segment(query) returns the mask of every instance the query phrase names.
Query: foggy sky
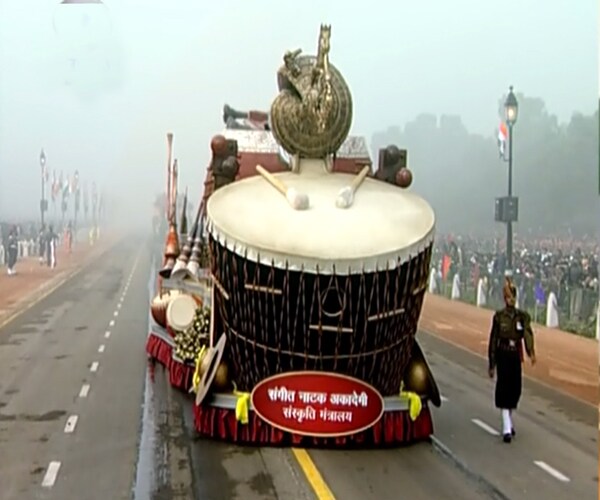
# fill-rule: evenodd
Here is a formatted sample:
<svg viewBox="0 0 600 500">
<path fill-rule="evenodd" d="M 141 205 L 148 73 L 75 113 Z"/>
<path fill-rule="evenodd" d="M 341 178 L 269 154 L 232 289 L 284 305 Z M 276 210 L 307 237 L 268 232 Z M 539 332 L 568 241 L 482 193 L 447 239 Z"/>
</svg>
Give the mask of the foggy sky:
<svg viewBox="0 0 600 500">
<path fill-rule="evenodd" d="M 592 113 L 598 98 L 598 2 L 594 0 L 506 0 L 499 2 L 473 0 L 402 2 L 228 0 L 219 2 L 136 0 L 105 0 L 113 24 L 108 51 L 111 69 L 80 71 L 96 85 L 64 85 L 68 55 L 53 27 L 59 0 L 0 0 L 0 217 L 37 215 L 40 192 L 38 152 L 44 147 L 50 169 L 70 173 L 79 168 L 81 181 L 95 181 L 109 190 L 132 193 L 132 207 L 146 212 L 153 195 L 165 185 L 166 131 L 174 132 L 175 156 L 179 161 L 181 190 L 187 184 L 194 199 L 200 197 L 211 137 L 222 129 L 221 110 L 225 102 L 239 109 L 268 109 L 277 91 L 276 73 L 285 50 L 299 48 L 314 55 L 320 22 L 332 23 L 331 61 L 341 70 L 353 92 L 355 114 L 352 134 L 366 134 L 369 143 L 373 132 L 404 123 L 422 112 L 460 115 L 470 131 L 491 136 L 498 123 L 497 101 L 511 83 L 524 94 L 543 98 L 550 111 L 566 122 L 574 111 Z"/>
</svg>

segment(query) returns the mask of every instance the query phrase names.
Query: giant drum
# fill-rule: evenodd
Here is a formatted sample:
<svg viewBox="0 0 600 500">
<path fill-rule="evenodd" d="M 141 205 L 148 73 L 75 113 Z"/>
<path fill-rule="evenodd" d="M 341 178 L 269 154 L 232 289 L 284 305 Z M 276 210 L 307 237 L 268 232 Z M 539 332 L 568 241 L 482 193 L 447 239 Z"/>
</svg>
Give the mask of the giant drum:
<svg viewBox="0 0 600 500">
<path fill-rule="evenodd" d="M 398 394 L 403 374 L 410 357 L 427 284 L 435 224 L 434 211 L 424 199 L 408 191 L 368 177 L 356 193 L 353 205 L 346 209 L 337 208 L 335 202 L 340 190 L 351 183 L 353 175 L 327 172 L 321 160 L 302 160 L 300 174 L 289 172 L 277 174 L 277 178 L 311 198 L 308 210 L 292 210 L 284 197 L 259 175 L 222 187 L 210 197 L 207 207 L 207 224 L 215 289 L 215 335 L 227 334 L 232 379 L 240 390 L 249 391 L 262 379 L 279 373 L 300 370 L 331 371 L 355 377 L 371 384 L 385 396 Z"/>
</svg>

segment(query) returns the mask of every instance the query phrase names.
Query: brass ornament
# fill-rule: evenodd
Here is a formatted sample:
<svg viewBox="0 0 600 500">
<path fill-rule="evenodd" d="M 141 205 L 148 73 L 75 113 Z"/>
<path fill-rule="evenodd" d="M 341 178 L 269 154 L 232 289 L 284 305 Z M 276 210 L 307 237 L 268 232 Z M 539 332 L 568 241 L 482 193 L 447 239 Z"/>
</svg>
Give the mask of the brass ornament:
<svg viewBox="0 0 600 500">
<path fill-rule="evenodd" d="M 407 168 L 402 168 L 397 172 L 395 180 L 398 186 L 405 189 L 409 187 L 412 183 L 413 179 L 412 172 Z"/>
<path fill-rule="evenodd" d="M 215 392 L 226 392 L 231 389 L 231 385 L 229 377 L 229 369 L 227 363 L 221 361 L 217 369 L 212 388 Z"/>
<path fill-rule="evenodd" d="M 438 387 L 431 371 L 427 363 L 423 353 L 416 339 L 413 344 L 412 355 L 405 371 L 403 380 L 405 391 L 414 392 L 420 396 L 428 398 L 434 406 L 439 407 L 441 404 L 441 399 Z"/>
<path fill-rule="evenodd" d="M 284 64 L 277 72 L 279 92 L 271 107 L 271 122 L 273 136 L 287 153 L 310 158 L 323 158 L 336 153 L 347 137 L 351 128 L 353 108 L 352 97 L 348 86 L 341 74 L 329 61 L 331 26 L 321 25 L 317 56 L 300 55 L 301 49 L 284 54 Z"/>
<path fill-rule="evenodd" d="M 428 372 L 426 367 L 421 360 L 411 360 L 407 368 L 405 376 L 405 388 L 409 391 L 416 393 L 423 396 L 427 396 L 429 388 Z"/>
</svg>

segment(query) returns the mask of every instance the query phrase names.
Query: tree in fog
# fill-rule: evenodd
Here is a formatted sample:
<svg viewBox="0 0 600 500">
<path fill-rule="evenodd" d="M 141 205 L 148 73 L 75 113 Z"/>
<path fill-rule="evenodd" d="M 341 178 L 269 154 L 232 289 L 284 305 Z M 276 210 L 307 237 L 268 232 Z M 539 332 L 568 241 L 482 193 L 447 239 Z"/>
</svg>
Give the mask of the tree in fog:
<svg viewBox="0 0 600 500">
<path fill-rule="evenodd" d="M 592 115 L 574 114 L 568 124 L 559 124 L 557 118 L 548 112 L 542 99 L 519 96 L 519 118 L 514 129 L 513 164 L 513 191 L 520 199 L 520 213 L 517 231 L 541 233 L 566 233 L 569 227 L 574 234 L 597 232 L 600 213 L 597 188 L 599 116 L 597 111 Z M 438 215 L 439 229 L 444 232 L 488 234 L 499 227 L 494 224 L 494 197 L 507 195 L 507 163 L 499 158 L 494 126 L 500 121 L 495 115 L 490 118 L 490 133 L 487 137 L 469 133 L 459 117 L 442 115 L 438 120 L 435 115 L 421 114 L 401 128 L 395 126 L 373 135 L 372 144 L 374 153 L 389 144 L 395 144 L 408 150 L 408 162 L 415 175 L 414 190 L 423 196 L 432 204 Z M 503 98 L 499 102 L 499 110 L 503 109 Z"/>
</svg>

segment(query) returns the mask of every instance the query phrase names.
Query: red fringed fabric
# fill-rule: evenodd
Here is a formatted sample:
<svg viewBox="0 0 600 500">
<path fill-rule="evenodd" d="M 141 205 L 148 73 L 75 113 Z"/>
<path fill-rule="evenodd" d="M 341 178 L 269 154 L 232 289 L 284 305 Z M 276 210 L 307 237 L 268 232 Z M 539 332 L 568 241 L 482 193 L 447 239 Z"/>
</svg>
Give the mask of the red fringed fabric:
<svg viewBox="0 0 600 500">
<path fill-rule="evenodd" d="M 173 349 L 166 341 L 155 335 L 150 334 L 147 339 L 146 352 L 150 358 L 157 361 L 167 369 L 169 373 L 169 380 L 171 385 L 187 393 L 192 386 L 194 370 L 194 366 L 185 364 L 172 358 Z"/>
<path fill-rule="evenodd" d="M 156 360 L 160 363 L 167 368 L 169 368 L 172 361 L 172 347 L 166 342 L 159 337 L 155 335 L 150 334 L 148 337 L 146 347 L 146 351 L 149 357 Z"/>
<path fill-rule="evenodd" d="M 302 436 L 285 432 L 273 427 L 258 417 L 253 411 L 249 411 L 249 421 L 247 425 L 240 424 L 235 417 L 235 410 L 213 407 L 206 405 L 200 406 L 194 405 L 194 416 L 196 430 L 202 436 L 240 444 L 246 444 L 270 446 L 293 446 L 331 448 L 361 448 L 395 446 L 407 444 L 429 438 L 433 433 L 433 423 L 429 408 L 425 405 L 416 421 L 410 421 L 409 411 L 396 411 L 386 412 L 377 424 L 368 430 L 353 435 L 335 438 L 322 438 Z"/>
<path fill-rule="evenodd" d="M 169 377 L 171 385 L 185 392 L 188 392 L 192 386 L 194 370 L 194 367 L 172 359 L 169 368 Z"/>
</svg>

